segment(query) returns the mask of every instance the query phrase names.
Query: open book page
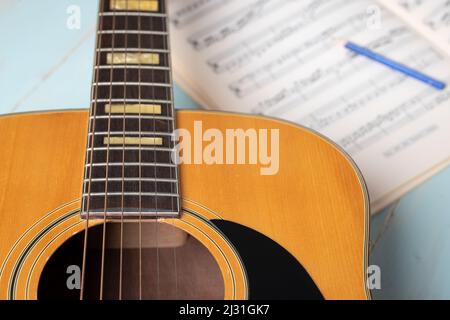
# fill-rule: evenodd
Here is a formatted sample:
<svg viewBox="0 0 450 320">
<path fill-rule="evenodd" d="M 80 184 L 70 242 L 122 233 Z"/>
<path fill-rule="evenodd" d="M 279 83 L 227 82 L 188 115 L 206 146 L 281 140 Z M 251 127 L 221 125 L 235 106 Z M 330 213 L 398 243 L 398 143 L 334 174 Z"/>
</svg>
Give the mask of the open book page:
<svg viewBox="0 0 450 320">
<path fill-rule="evenodd" d="M 434 77 L 450 83 L 450 62 L 444 59 L 399 19 L 376 6 L 376 2 L 367 0 L 248 0 L 169 0 L 172 25 L 172 46 L 176 80 L 206 108 L 264 115 L 288 120 L 311 128 L 327 136 L 343 147 L 354 159 L 362 171 L 367 182 L 374 212 L 401 196 L 413 186 L 449 161 L 450 153 L 448 146 L 450 135 L 450 90 L 439 91 L 367 59 L 347 52 L 339 40 L 348 39 L 416 68 Z"/>
<path fill-rule="evenodd" d="M 405 21 L 408 25 L 424 37 L 434 45 L 436 49 L 440 50 L 445 56 L 450 57 L 450 0 L 377 0 L 388 9 Z"/>
</svg>

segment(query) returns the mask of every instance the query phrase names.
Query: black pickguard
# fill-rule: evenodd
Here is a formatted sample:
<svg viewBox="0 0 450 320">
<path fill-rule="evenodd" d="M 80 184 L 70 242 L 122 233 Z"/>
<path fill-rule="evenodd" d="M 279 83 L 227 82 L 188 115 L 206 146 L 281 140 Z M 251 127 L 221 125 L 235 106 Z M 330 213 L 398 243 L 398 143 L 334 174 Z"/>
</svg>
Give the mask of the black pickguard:
<svg viewBox="0 0 450 320">
<path fill-rule="evenodd" d="M 223 220 L 213 220 L 212 222 L 218 227 L 235 247 L 241 258 L 246 269 L 249 285 L 249 298 L 253 300 L 322 300 L 323 296 L 307 272 L 295 258 L 281 246 L 262 234 L 244 226 Z"/>
</svg>

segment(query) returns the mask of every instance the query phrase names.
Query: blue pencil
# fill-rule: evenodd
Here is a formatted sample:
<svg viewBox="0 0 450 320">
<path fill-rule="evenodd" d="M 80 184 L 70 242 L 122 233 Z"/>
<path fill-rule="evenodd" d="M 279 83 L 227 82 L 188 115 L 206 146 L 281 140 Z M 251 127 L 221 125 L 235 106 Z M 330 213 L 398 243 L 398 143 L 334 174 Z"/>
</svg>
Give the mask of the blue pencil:
<svg viewBox="0 0 450 320">
<path fill-rule="evenodd" d="M 346 48 L 356 53 L 364 56 L 370 59 L 380 63 L 404 74 L 411 77 L 423 82 L 439 90 L 443 90 L 446 88 L 446 84 L 441 81 L 436 80 L 420 72 L 410 68 L 404 65 L 387 58 L 364 47 L 362 47 L 351 42 L 347 42 L 345 45 Z"/>
</svg>

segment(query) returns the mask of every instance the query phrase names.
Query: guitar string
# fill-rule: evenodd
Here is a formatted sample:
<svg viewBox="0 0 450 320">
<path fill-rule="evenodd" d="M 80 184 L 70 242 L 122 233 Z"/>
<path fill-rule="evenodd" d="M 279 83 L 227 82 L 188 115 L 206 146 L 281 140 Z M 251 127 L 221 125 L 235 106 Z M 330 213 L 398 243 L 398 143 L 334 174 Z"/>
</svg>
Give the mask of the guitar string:
<svg viewBox="0 0 450 320">
<path fill-rule="evenodd" d="M 102 247 L 101 262 L 100 289 L 99 300 L 103 300 L 104 278 L 105 257 L 106 235 L 107 210 L 108 208 L 108 196 L 109 168 L 110 149 L 111 127 L 112 102 L 113 88 L 113 80 L 114 62 L 115 42 L 116 11 L 113 7 L 113 14 L 112 23 L 113 25 L 111 35 L 112 42 L 111 47 L 111 63 L 110 74 L 109 97 L 109 106 L 110 106 L 108 114 L 108 126 L 106 155 L 105 182 L 105 195 L 104 199 L 103 222 Z"/>
<path fill-rule="evenodd" d="M 94 147 L 93 149 L 94 141 L 94 135 L 92 134 L 87 144 L 92 150 L 85 152 L 89 154 L 89 165 L 85 171 L 89 170 L 89 178 L 87 191 L 83 185 L 83 188 L 86 193 L 86 207 L 81 211 L 86 213 L 86 219 L 83 243 L 83 248 L 82 267 L 80 289 L 80 300 L 84 299 L 85 282 L 86 264 L 87 257 L 88 237 L 91 204 L 90 201 L 91 187 L 92 177 L 93 161 Z M 93 79 L 96 85 L 95 87 L 93 84 L 91 91 L 92 91 L 91 95 L 93 100 L 93 105 L 90 112 L 89 127 L 89 132 L 94 134 L 97 118 L 97 106 L 98 94 L 99 72 L 100 68 L 97 68 L 94 73 Z M 97 25 L 97 30 L 103 29 L 103 15 L 99 15 Z M 102 33 L 96 35 L 96 47 L 98 50 L 102 42 Z M 104 1 L 101 0 L 99 4 L 99 13 L 103 12 L 105 8 Z M 98 66 L 100 63 L 101 51 L 99 50 L 96 54 L 96 60 L 95 62 Z M 83 208 L 84 206 L 84 198 L 83 200 Z"/>
<path fill-rule="evenodd" d="M 139 300 L 142 300 L 142 176 L 142 168 L 141 164 L 142 160 L 142 145 L 141 138 L 142 134 L 141 103 L 141 75 L 142 77 L 141 70 L 141 61 L 142 60 L 138 59 L 138 86 L 139 120 L 139 175 L 139 236 Z M 141 2 L 139 2 L 138 25 L 138 30 L 141 31 Z M 141 34 L 138 33 L 138 48 L 141 53 L 141 45 L 142 47 L 141 38 Z"/>
<path fill-rule="evenodd" d="M 122 137 L 123 139 L 122 162 L 122 183 L 121 187 L 122 191 L 121 200 L 121 211 L 120 234 L 120 243 L 119 266 L 119 300 L 122 300 L 123 296 L 123 255 L 124 233 L 124 210 L 125 176 L 125 156 L 126 120 L 126 109 L 127 87 L 127 80 L 128 50 L 125 51 L 124 76 L 124 88 L 123 111 L 123 133 Z M 125 30 L 128 30 L 128 1 L 127 3 L 127 13 L 125 16 Z M 128 31 L 125 34 L 125 46 L 127 50 L 128 44 Z"/>
<path fill-rule="evenodd" d="M 156 147 L 153 152 L 154 172 L 154 185 L 155 197 L 154 195 L 155 203 L 155 219 L 154 223 L 155 225 L 156 249 L 156 270 L 157 278 L 156 283 L 157 287 L 156 298 L 158 301 L 160 292 L 159 265 L 159 233 L 158 202 L 158 195 L 157 180 L 156 157 L 157 159 Z M 153 125 L 153 129 L 156 133 L 156 119 L 154 113 L 152 118 Z M 155 45 L 153 39 L 154 36 L 150 36 L 150 45 L 152 49 L 155 49 L 154 46 Z M 150 18 L 150 29 L 154 31 L 154 22 L 153 18 Z M 152 98 L 155 99 L 155 88 L 153 85 L 151 88 L 152 94 Z M 151 73 L 152 77 L 151 78 L 153 81 L 155 74 L 152 68 Z M 161 64 L 162 59 L 159 59 Z"/>
<path fill-rule="evenodd" d="M 164 28 L 167 34 L 167 35 L 164 41 L 164 49 L 167 50 L 167 63 L 170 70 L 171 70 L 170 37 L 169 34 L 170 29 L 168 17 L 168 12 L 167 1 L 161 0 L 163 4 L 164 8 L 164 12 L 166 16 L 163 20 Z M 171 75 L 171 71 L 169 71 L 165 73 L 165 82 L 170 83 L 170 91 L 167 91 L 166 100 L 171 102 L 170 109 L 172 118 L 175 119 L 175 115 L 173 91 L 173 84 Z M 175 291 L 175 299 L 179 298 L 178 297 L 178 285 L 177 262 L 177 249 L 175 246 L 172 250 L 174 265 Z M 175 132 L 175 120 L 172 120 L 172 125 L 168 127 L 168 132 L 172 131 L 172 138 Z M 170 185 L 171 194 L 178 193 L 178 181 L 175 190 L 172 182 Z M 174 212 L 174 200 L 175 199 L 171 198 L 171 211 Z M 171 138 L 170 147 L 174 148 L 174 142 Z M 173 176 L 172 173 L 172 169 L 170 169 L 170 179 L 172 180 Z M 172 157 L 170 157 L 169 161 L 172 161 Z M 177 210 L 179 210 L 179 205 L 177 205 Z M 178 176 L 176 173 L 176 179 Z M 174 169 L 177 170 L 177 168 Z"/>
</svg>

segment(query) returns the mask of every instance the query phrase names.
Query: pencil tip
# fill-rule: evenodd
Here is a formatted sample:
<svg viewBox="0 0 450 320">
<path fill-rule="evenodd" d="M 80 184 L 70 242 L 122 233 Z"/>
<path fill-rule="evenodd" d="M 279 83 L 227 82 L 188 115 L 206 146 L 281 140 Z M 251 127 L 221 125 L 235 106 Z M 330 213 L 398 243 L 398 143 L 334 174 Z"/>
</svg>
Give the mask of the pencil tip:
<svg viewBox="0 0 450 320">
<path fill-rule="evenodd" d="M 343 46 L 348 42 L 345 39 L 341 38 L 333 38 L 334 42 L 335 42 L 336 46 Z"/>
</svg>

